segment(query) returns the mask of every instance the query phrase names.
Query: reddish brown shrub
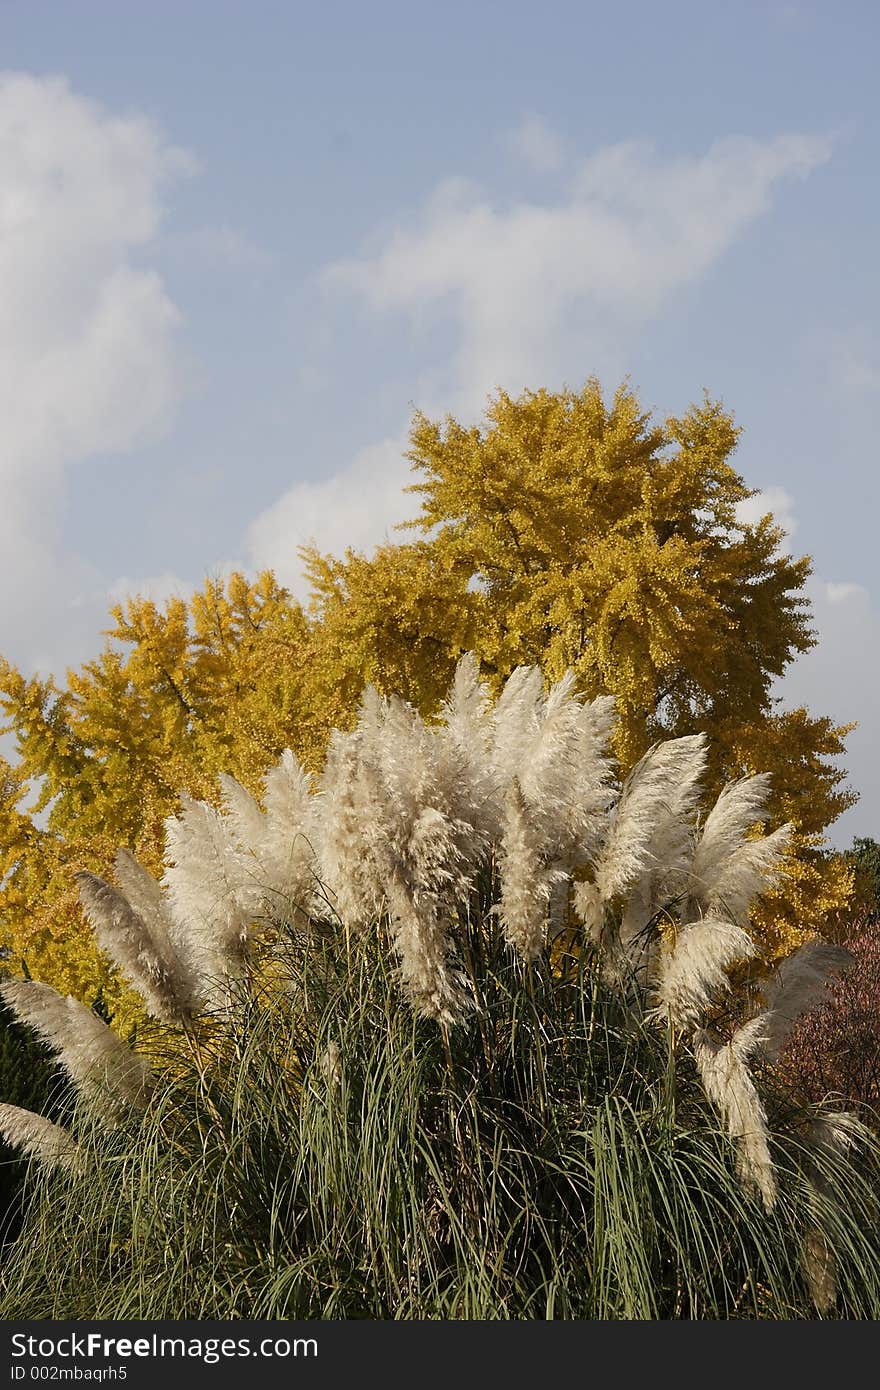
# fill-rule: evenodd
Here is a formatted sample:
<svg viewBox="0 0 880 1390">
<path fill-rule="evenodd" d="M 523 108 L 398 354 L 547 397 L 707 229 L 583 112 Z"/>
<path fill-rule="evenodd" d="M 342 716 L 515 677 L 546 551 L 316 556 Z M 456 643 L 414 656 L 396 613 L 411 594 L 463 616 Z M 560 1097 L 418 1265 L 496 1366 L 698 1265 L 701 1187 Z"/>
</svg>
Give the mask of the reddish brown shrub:
<svg viewBox="0 0 880 1390">
<path fill-rule="evenodd" d="M 802 1017 L 796 1025 L 780 1062 L 780 1069 L 786 1081 L 806 1100 L 819 1101 L 827 1097 L 839 1098 L 872 1109 L 880 1119 L 880 923 L 862 921 L 845 943 L 854 956 L 853 964 L 839 977 L 829 992 L 827 1000 Z"/>
</svg>

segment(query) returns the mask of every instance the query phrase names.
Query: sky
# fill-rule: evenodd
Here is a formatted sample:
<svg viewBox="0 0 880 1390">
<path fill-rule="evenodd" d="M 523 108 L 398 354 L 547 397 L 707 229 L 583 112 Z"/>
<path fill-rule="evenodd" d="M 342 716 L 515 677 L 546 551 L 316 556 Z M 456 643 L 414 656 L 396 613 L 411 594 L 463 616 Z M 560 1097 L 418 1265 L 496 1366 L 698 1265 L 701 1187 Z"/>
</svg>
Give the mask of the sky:
<svg viewBox="0 0 880 1390">
<path fill-rule="evenodd" d="M 209 575 L 268 567 L 304 597 L 297 545 L 370 550 L 413 512 L 403 451 L 414 409 L 477 422 L 493 390 L 575 386 L 597 374 L 609 392 L 627 376 L 651 413 L 680 413 L 706 389 L 733 410 L 744 432 L 734 463 L 787 530 L 790 549 L 814 557 L 809 590 L 819 642 L 779 683 L 782 702 L 859 725 L 848 738 L 847 770 L 861 801 L 832 828 L 834 843 L 880 833 L 880 742 L 877 711 L 880 566 L 876 536 L 880 330 L 877 248 L 880 207 L 880 6 L 760 0 L 601 4 L 483 0 L 360 4 L 209 0 L 0 0 L 0 652 L 26 670 L 62 673 L 99 651 L 110 605 L 128 593 L 188 594 Z"/>
</svg>

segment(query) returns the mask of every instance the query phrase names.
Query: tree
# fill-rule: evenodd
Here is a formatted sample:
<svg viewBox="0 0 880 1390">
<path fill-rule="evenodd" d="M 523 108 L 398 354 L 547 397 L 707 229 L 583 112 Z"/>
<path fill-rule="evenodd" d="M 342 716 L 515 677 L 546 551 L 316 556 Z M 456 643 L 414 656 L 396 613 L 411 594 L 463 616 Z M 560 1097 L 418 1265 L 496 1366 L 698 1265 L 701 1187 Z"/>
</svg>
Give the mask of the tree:
<svg viewBox="0 0 880 1390">
<path fill-rule="evenodd" d="M 854 837 L 852 845 L 845 855 L 846 862 L 852 867 L 854 874 L 854 900 L 853 905 L 856 913 L 861 914 L 868 923 L 876 922 L 880 917 L 880 844 L 871 837 Z"/>
<path fill-rule="evenodd" d="M 138 597 L 116 608 L 104 652 L 60 684 L 26 677 L 0 662 L 0 702 L 18 739 L 19 759 L 0 779 L 0 914 L 14 962 L 83 999 L 103 987 L 109 1007 L 120 1009 L 120 993 L 85 929 L 73 890 L 75 870 L 107 871 L 117 845 L 129 846 L 153 870 L 160 864 L 163 819 L 177 808 L 178 789 L 213 799 L 217 772 L 225 768 L 252 790 L 287 745 L 310 767 L 319 767 L 331 728 L 350 728 L 364 683 L 404 696 L 426 714 L 436 713 L 462 651 L 475 650 L 494 690 L 518 664 L 540 664 L 550 680 L 572 668 L 585 695 L 614 694 L 619 718 L 614 750 L 625 774 L 653 741 L 705 729 L 710 734 L 708 793 L 730 778 L 768 769 L 774 778 L 767 822 L 795 821 L 797 833 L 790 880 L 771 897 L 758 931 L 770 953 L 791 947 L 843 907 L 851 889 L 851 868 L 824 849 L 824 830 L 854 799 L 836 762 L 847 728 L 802 710 L 780 711 L 772 683 L 814 641 L 804 589 L 810 560 L 780 553 L 781 532 L 770 515 L 747 524 L 737 509 L 753 493 L 730 463 L 740 431 L 721 404 L 707 400 L 665 423 L 652 422 L 627 386 L 606 403 L 596 380 L 581 391 L 498 393 L 481 428 L 414 417 L 410 454 L 422 507 L 412 524 L 417 538 L 336 559 L 306 550 L 313 597 L 306 612 L 268 573 L 251 583 L 238 573 L 163 607 Z M 46 824 L 25 808 L 31 786 Z"/>
<path fill-rule="evenodd" d="M 849 900 L 852 873 L 845 861 L 824 851 L 824 831 L 855 799 L 836 760 L 849 728 L 801 710 L 780 711 L 771 686 L 794 659 L 815 644 L 804 586 L 811 562 L 780 551 L 783 534 L 769 513 L 753 524 L 742 519 L 738 505 L 755 494 L 730 463 L 740 432 L 724 406 L 707 398 L 680 417 L 654 424 L 626 385 L 606 405 L 598 381 L 590 380 L 581 392 L 527 392 L 515 399 L 501 392 L 490 403 L 484 428 L 415 416 L 409 457 L 421 479 L 411 488 L 423 501 L 413 525 L 426 539 L 378 551 L 371 561 L 350 552 L 344 563 L 310 555 L 316 598 L 315 619 L 337 633 L 338 666 L 359 664 L 357 643 L 382 656 L 370 673 L 382 689 L 400 688 L 423 707 L 434 707 L 459 651 L 472 644 L 497 684 L 519 663 L 540 663 L 551 679 L 572 668 L 586 694 L 614 693 L 620 718 L 615 750 L 626 772 L 654 741 L 703 729 L 710 733 L 710 783 L 716 791 L 726 778 L 767 770 L 773 778 L 770 818 L 793 821 L 798 830 L 788 883 L 771 896 L 762 925 L 763 942 L 775 953 L 817 929 Z"/>
<path fill-rule="evenodd" d="M 257 785 L 265 769 L 291 741 L 306 750 L 315 735 L 308 688 L 301 680 L 307 629 L 301 609 L 268 573 L 253 583 L 234 573 L 227 582 L 211 581 L 187 603 L 173 598 L 161 611 L 150 600 L 135 598 L 111 610 L 114 621 L 104 652 L 58 687 L 53 680 L 27 679 L 7 663 L 0 663 L 0 700 L 18 740 L 19 764 L 0 763 L 0 912 L 12 968 L 25 968 L 64 991 L 89 1001 L 102 989 L 108 1006 L 130 1022 L 127 1000 L 83 924 L 73 878 L 78 870 L 107 871 L 118 846 L 132 847 L 150 868 L 159 867 L 164 818 L 177 808 L 180 787 L 195 795 L 214 794 L 217 770 L 229 767 L 247 785 Z M 33 811 L 24 810 L 32 785 L 38 789 Z"/>
</svg>

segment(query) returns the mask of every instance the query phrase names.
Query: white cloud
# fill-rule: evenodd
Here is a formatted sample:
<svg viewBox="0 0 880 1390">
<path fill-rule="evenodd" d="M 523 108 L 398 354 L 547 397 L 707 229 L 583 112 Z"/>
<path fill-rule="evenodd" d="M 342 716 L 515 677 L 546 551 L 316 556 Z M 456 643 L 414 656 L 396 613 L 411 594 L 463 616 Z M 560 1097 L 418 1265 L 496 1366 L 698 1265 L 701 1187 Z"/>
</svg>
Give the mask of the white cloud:
<svg viewBox="0 0 880 1390">
<path fill-rule="evenodd" d="M 877 360 L 876 346 L 872 344 L 866 334 L 858 330 L 833 334 L 830 339 L 830 358 L 832 383 L 837 389 L 838 395 L 852 402 L 852 398 L 864 395 L 872 396 L 880 390 L 880 367 Z"/>
<path fill-rule="evenodd" d="M 555 202 L 520 202 L 500 208 L 475 184 L 458 179 L 442 183 L 413 222 L 398 226 L 377 250 L 330 265 L 323 279 L 328 286 L 360 296 L 378 312 L 398 311 L 423 319 L 427 311 L 453 316 L 458 328 L 459 346 L 440 390 L 442 408 L 477 412 L 496 384 L 511 389 L 561 380 L 573 362 L 597 361 L 657 312 L 672 294 L 699 279 L 768 207 L 775 187 L 784 178 L 804 177 L 831 156 L 830 137 L 790 134 L 763 141 L 744 137 L 721 140 L 700 156 L 661 159 L 649 145 L 626 143 L 603 148 L 579 164 L 563 197 Z"/>
<path fill-rule="evenodd" d="M 412 518 L 419 510 L 418 501 L 402 491 L 413 479 L 411 467 L 403 456 L 407 445 L 403 437 L 387 439 L 360 451 L 347 469 L 323 481 L 297 483 L 249 526 L 246 543 L 253 568 L 269 568 L 303 600 L 308 592 L 297 550 L 299 545 L 316 544 L 321 551 L 341 555 L 347 547 L 367 552 L 386 539 L 401 539 L 393 530 L 394 524 Z"/>
<path fill-rule="evenodd" d="M 0 452 L 0 650 L 29 664 L 43 659 L 54 628 L 57 653 L 66 654 L 76 622 L 68 623 L 67 610 L 76 597 L 99 587 L 92 564 L 64 551 L 61 531 L 66 471 L 80 460 L 100 454 L 122 452 L 151 438 L 169 422 L 179 393 L 175 332 L 179 316 L 158 275 L 140 263 L 140 255 L 157 238 L 168 181 L 193 167 L 187 155 L 169 145 L 151 122 L 136 116 L 117 117 L 75 93 L 64 79 L 0 74 L 0 350 L 0 417 L 3 421 L 3 448 Z"/>
<path fill-rule="evenodd" d="M 497 384 L 512 390 L 562 380 L 571 363 L 597 362 L 603 352 L 655 314 L 668 296 L 700 277 L 768 206 L 774 186 L 785 177 L 804 177 L 831 155 L 827 137 L 793 134 L 765 141 L 738 137 L 718 142 L 701 156 L 663 161 L 647 145 L 625 144 L 607 147 L 579 163 L 562 200 L 497 207 L 474 182 L 449 179 L 437 188 L 412 224 L 399 226 L 376 251 L 333 263 L 321 277 L 326 288 L 359 296 L 377 312 L 401 311 L 423 330 L 431 316 L 454 316 L 459 343 L 445 369 L 422 371 L 421 405 L 427 410 L 476 415 Z M 270 565 L 302 591 L 296 545 L 314 537 L 322 549 L 367 548 L 414 509 L 399 491 L 409 475 L 398 439 L 365 449 L 347 470 L 323 482 L 296 485 L 251 525 L 247 541 L 256 564 Z M 549 127 L 533 115 L 511 137 L 521 155 L 548 168 L 562 158 L 562 149 Z M 784 496 L 778 488 L 767 494 L 773 511 Z M 783 507 L 782 524 L 794 529 Z"/>
<path fill-rule="evenodd" d="M 167 570 L 155 575 L 137 578 L 122 576 L 115 580 L 107 592 L 108 603 L 120 603 L 130 598 L 138 597 L 150 600 L 160 607 L 171 598 L 182 598 L 188 600 L 192 593 L 194 586 L 173 572 Z"/>
<path fill-rule="evenodd" d="M 565 161 L 565 148 L 562 139 L 544 118 L 538 114 L 530 113 L 524 117 L 520 125 L 514 130 L 509 138 L 509 145 L 515 154 L 537 173 L 552 173 L 561 169 Z"/>
<path fill-rule="evenodd" d="M 775 485 L 767 488 L 758 490 L 751 496 L 738 503 L 736 507 L 737 518 L 742 525 L 755 525 L 768 513 L 772 513 L 775 523 L 787 533 L 779 548 L 780 553 L 787 554 L 791 553 L 789 542 L 799 527 L 794 511 L 794 500 L 786 490 Z"/>
<path fill-rule="evenodd" d="M 824 597 L 830 605 L 844 603 L 852 599 L 868 597 L 868 592 L 864 587 L 856 583 L 838 582 L 826 582 L 823 587 Z"/>
</svg>

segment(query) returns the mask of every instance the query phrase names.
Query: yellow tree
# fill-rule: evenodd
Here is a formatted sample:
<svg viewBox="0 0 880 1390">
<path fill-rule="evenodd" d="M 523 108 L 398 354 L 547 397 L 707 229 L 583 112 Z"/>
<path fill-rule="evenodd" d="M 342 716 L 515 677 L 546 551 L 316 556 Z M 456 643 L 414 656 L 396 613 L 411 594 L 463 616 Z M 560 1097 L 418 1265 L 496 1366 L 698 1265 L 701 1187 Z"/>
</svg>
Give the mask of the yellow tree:
<svg viewBox="0 0 880 1390">
<path fill-rule="evenodd" d="M 518 663 L 539 663 L 551 679 L 572 667 L 587 694 L 614 693 L 621 716 L 616 751 L 625 773 L 655 739 L 706 728 L 711 737 L 711 773 L 715 791 L 728 776 L 767 769 L 774 775 L 773 820 L 793 819 L 799 829 L 793 872 L 761 926 L 769 950 L 787 945 L 846 903 L 851 881 L 842 860 L 823 852 L 823 831 L 852 800 L 835 763 L 846 729 L 801 711 L 779 712 L 771 684 L 813 640 L 803 588 L 810 562 L 779 553 L 781 533 L 770 518 L 744 523 L 738 505 L 752 494 L 731 462 L 739 433 L 729 413 L 709 399 L 663 424 L 651 421 L 627 387 L 606 404 L 597 382 L 578 392 L 498 394 L 481 429 L 415 417 L 410 454 L 421 504 L 417 540 L 338 560 L 307 552 L 313 599 L 306 613 L 270 575 L 210 582 L 190 600 L 157 605 L 139 597 L 115 608 L 105 650 L 60 686 L 0 664 L 0 703 L 18 740 L 19 763 L 0 765 L 0 917 L 5 950 L 39 977 L 88 999 L 101 987 L 112 1008 L 126 1010 L 113 978 L 95 953 L 74 897 L 72 872 L 85 867 L 106 875 L 116 846 L 125 845 L 158 870 L 164 817 L 176 807 L 179 790 L 213 800 L 218 770 L 229 771 L 252 790 L 288 745 L 311 767 L 319 766 L 330 729 L 350 726 L 365 681 L 402 694 L 430 715 L 443 697 L 460 653 L 472 648 L 497 686 Z M 38 792 L 34 813 L 25 809 L 31 788 Z"/>
<path fill-rule="evenodd" d="M 705 398 L 680 417 L 653 423 L 626 385 L 607 404 L 593 379 L 581 391 L 498 393 L 481 428 L 415 416 L 409 457 L 420 477 L 411 490 L 421 497 L 421 513 L 412 524 L 425 538 L 415 544 L 384 548 L 371 560 L 350 553 L 344 562 L 310 556 L 317 597 L 312 620 L 335 634 L 328 658 L 354 691 L 357 672 L 406 690 L 424 708 L 434 708 L 460 650 L 472 645 L 497 682 L 522 662 L 539 663 L 551 679 L 572 667 L 588 695 L 614 693 L 621 716 L 616 751 L 625 773 L 656 739 L 707 729 L 711 738 L 711 770 L 715 791 L 729 777 L 766 769 L 774 776 L 770 813 L 798 827 L 790 876 L 761 925 L 769 949 L 780 948 L 815 929 L 847 902 L 852 882 L 844 861 L 823 851 L 825 829 L 854 800 L 834 759 L 842 752 L 846 727 L 801 711 L 779 712 L 772 682 L 815 641 L 804 586 L 811 562 L 780 551 L 783 534 L 769 514 L 756 522 L 744 521 L 739 504 L 755 495 L 731 463 L 740 432 L 723 405 Z"/>
<path fill-rule="evenodd" d="M 161 610 L 151 601 L 137 597 L 111 610 L 114 624 L 101 657 L 70 673 L 62 690 L 51 680 L 27 679 L 8 663 L 0 663 L 0 701 L 18 741 L 19 763 L 0 765 L 0 917 L 6 950 L 15 963 L 57 987 L 89 999 L 101 988 L 109 1005 L 118 1009 L 120 998 L 115 978 L 96 953 L 76 900 L 73 873 L 83 867 L 107 875 L 117 846 L 128 846 L 153 870 L 160 868 L 163 818 L 177 808 L 180 790 L 213 798 L 217 772 L 225 769 L 256 790 L 263 772 L 288 745 L 321 747 L 326 734 L 324 719 L 316 720 L 299 676 L 306 661 L 307 625 L 299 605 L 267 573 L 252 584 L 236 573 L 225 583 L 210 580 L 188 603 L 174 598 Z M 24 810 L 31 790 L 37 791 L 32 810 Z"/>
</svg>

